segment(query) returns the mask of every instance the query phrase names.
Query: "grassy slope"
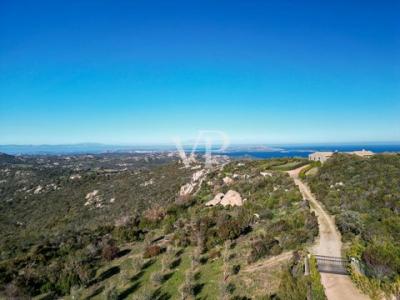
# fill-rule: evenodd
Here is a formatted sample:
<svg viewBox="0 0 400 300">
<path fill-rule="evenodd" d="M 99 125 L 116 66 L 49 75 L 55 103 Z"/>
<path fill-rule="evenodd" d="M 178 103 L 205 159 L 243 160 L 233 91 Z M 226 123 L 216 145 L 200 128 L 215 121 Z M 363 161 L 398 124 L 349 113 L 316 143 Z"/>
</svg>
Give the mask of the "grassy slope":
<svg viewBox="0 0 400 300">
<path fill-rule="evenodd" d="M 301 221 L 297 224 L 292 216 L 298 214 L 309 214 L 308 209 L 300 206 L 301 198 L 291 180 L 285 175 L 278 172 L 272 177 L 262 178 L 258 172 L 268 169 L 267 165 L 270 161 L 246 162 L 245 167 L 238 167 L 236 163 L 227 165 L 223 172 L 211 174 L 208 179 L 214 182 L 214 187 L 219 185 L 223 177 L 235 174 L 252 176 L 247 180 L 240 180 L 228 187 L 248 195 L 247 209 L 253 212 L 268 212 L 265 216 L 261 214 L 261 219 L 253 225 L 253 230 L 246 235 L 240 237 L 230 251 L 232 256 L 229 262 L 229 266 L 238 265 L 242 268 L 249 266 L 247 259 L 253 241 L 269 232 L 277 224 L 286 224 L 285 232 L 281 232 L 282 248 L 287 249 L 298 249 L 311 242 L 314 233 L 300 243 L 292 238 L 304 234 L 302 230 L 304 225 Z M 156 290 L 151 279 L 153 273 L 161 271 L 161 261 L 166 254 L 159 255 L 151 265 L 140 272 L 133 272 L 132 264 L 134 260 L 142 260 L 141 254 L 144 249 L 144 243 L 138 242 L 127 247 L 132 251 L 126 256 L 118 259 L 98 270 L 97 276 L 117 265 L 121 269 L 118 273 L 83 291 L 81 297 L 88 297 L 97 290 L 102 290 L 99 294 L 94 296 L 93 299 L 104 299 L 106 293 L 111 287 L 115 287 L 120 297 L 131 299 L 143 297 L 144 292 Z M 261 297 L 267 294 L 273 294 L 278 292 L 280 284 L 282 262 L 256 272 L 244 273 L 240 272 L 236 275 L 231 275 L 230 280 L 236 288 L 233 294 L 243 296 Z M 196 280 L 197 290 L 196 299 L 218 299 L 220 292 L 220 283 L 223 276 L 222 272 L 223 262 L 221 257 L 217 257 L 197 266 L 198 276 Z M 185 278 L 185 273 L 190 267 L 194 247 L 186 247 L 181 255 L 181 263 L 170 271 L 170 276 L 161 286 L 157 294 L 174 299 L 180 299 L 179 289 Z M 196 198 L 198 202 L 181 217 L 189 219 L 194 216 L 206 215 L 221 208 L 204 208 L 203 203 L 209 200 L 216 191 L 212 192 L 209 186 L 205 183 Z M 229 188 L 221 184 L 220 189 L 225 191 Z M 260 185 L 260 180 L 268 182 L 266 186 Z M 217 245 L 214 250 L 222 249 L 222 245 Z M 274 192 L 274 186 L 279 186 L 279 190 Z M 293 166 L 294 162 L 289 162 Z M 268 259 L 271 255 L 264 258 Z M 256 262 L 250 265 L 260 263 Z"/>
</svg>

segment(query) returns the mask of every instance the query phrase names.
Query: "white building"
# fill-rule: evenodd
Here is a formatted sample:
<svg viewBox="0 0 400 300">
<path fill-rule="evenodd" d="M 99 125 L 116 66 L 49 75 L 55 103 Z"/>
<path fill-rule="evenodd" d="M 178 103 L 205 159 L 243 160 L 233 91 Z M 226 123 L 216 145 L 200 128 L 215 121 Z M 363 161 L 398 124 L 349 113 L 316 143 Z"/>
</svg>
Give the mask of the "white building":
<svg viewBox="0 0 400 300">
<path fill-rule="evenodd" d="M 319 161 L 322 163 L 323 163 L 329 159 L 330 158 L 331 158 L 334 153 L 339 153 L 337 152 L 315 152 L 311 154 L 310 154 L 308 158 L 313 161 Z M 374 155 L 375 154 L 371 151 L 368 151 L 364 149 L 360 150 L 362 151 L 343 152 L 347 154 L 356 155 L 362 157 L 370 157 Z"/>
<path fill-rule="evenodd" d="M 320 161 L 322 163 L 331 158 L 334 153 L 335 152 L 315 152 L 311 154 L 309 154 L 309 160 L 316 161 Z"/>
</svg>

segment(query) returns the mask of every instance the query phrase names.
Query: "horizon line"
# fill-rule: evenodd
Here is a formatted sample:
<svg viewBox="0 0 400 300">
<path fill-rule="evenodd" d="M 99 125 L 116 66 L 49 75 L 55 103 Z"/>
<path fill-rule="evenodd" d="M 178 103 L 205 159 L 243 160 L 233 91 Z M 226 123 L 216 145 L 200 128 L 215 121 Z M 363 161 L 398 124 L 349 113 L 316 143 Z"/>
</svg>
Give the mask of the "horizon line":
<svg viewBox="0 0 400 300">
<path fill-rule="evenodd" d="M 369 145 L 367 144 L 376 145 L 387 145 L 391 144 L 400 145 L 400 140 L 398 141 L 342 141 L 306 142 L 267 142 L 263 141 L 257 142 L 236 142 L 230 143 L 228 147 L 233 146 L 269 146 L 302 145 Z M 0 142 L 0 147 L 37 147 L 46 146 L 50 147 L 63 146 L 114 146 L 130 147 L 143 146 L 175 146 L 174 142 L 151 142 L 143 143 L 145 142 L 131 143 L 112 143 L 90 142 L 78 142 L 74 143 L 50 143 L 28 144 L 13 143 L 1 144 Z M 182 145 L 194 145 L 196 142 L 183 142 Z M 220 143 L 216 143 L 213 145 L 221 145 Z M 202 145 L 205 143 L 198 143 L 198 145 Z"/>
</svg>

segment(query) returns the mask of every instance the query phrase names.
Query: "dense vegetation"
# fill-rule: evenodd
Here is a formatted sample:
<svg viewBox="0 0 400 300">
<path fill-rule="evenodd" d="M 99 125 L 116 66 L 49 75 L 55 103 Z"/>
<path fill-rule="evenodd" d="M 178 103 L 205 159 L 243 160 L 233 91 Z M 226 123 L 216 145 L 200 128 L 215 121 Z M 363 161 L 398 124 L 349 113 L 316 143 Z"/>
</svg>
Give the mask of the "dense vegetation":
<svg viewBox="0 0 400 300">
<path fill-rule="evenodd" d="M 284 269 L 281 275 L 279 291 L 278 292 L 277 298 L 281 299 L 290 300 L 307 299 L 322 300 L 326 299 L 319 272 L 318 272 L 316 259 L 312 256 L 309 260 L 309 266 L 310 272 L 309 276 L 303 276 L 305 253 L 296 252 L 292 259 L 290 264 Z"/>
<path fill-rule="evenodd" d="M 162 204 L 173 201 L 181 185 L 187 181 L 189 172 L 183 169 L 173 160 L 164 156 L 157 157 L 138 155 L 110 155 L 92 156 L 59 156 L 15 157 L 2 155 L 0 163 L 0 259 L 0 284 L 8 289 L 11 295 L 35 295 L 43 292 L 52 291 L 62 295 L 69 292 L 71 287 L 78 284 L 89 284 L 95 273 L 96 268 L 103 262 L 117 255 L 116 243 L 143 239 L 144 231 L 140 229 L 137 216 L 151 205 Z M 87 195 L 95 190 L 99 192 L 88 200 Z"/>
<path fill-rule="evenodd" d="M 289 250 L 298 250 L 311 243 L 318 232 L 317 221 L 290 178 L 280 170 L 304 164 L 302 160 L 289 159 L 232 162 L 222 167 L 216 167 L 205 174 L 199 189 L 187 195 L 179 195 L 179 188 L 189 181 L 192 173 L 197 172 L 199 165 L 192 170 L 184 168 L 174 160 L 164 159 L 143 164 L 143 158 L 131 159 L 124 157 L 89 157 L 90 165 L 84 158 L 72 158 L 79 163 L 64 163 L 64 157 L 27 159 L 3 162 L 0 210 L 1 240 L 0 285 L 4 296 L 18 299 L 43 294 L 50 298 L 71 294 L 74 298 L 143 299 L 191 298 L 248 299 L 252 297 L 279 297 L 279 293 L 290 293 L 286 286 L 280 286 L 282 276 L 279 265 L 272 269 L 259 269 L 250 272 L 256 263 Z M 206 207 L 205 203 L 221 192 L 225 193 L 229 190 L 236 190 L 246 201 L 242 207 Z M 293 273 L 294 285 L 304 285 L 301 272 Z M 268 273 L 269 280 L 257 281 L 256 272 Z M 230 183 L 223 182 L 226 177 L 233 179 Z M 42 164 L 37 164 L 37 159 L 45 159 Z"/>
<path fill-rule="evenodd" d="M 344 240 L 350 242 L 348 254 L 361 260 L 361 271 L 371 280 L 369 293 L 375 293 L 373 286 L 378 287 L 387 292 L 396 292 L 393 290 L 399 289 L 400 269 L 400 155 L 376 155 L 370 158 L 363 158 L 347 155 L 336 155 L 321 166 L 316 176 L 309 176 L 310 185 L 319 200 L 323 202 L 328 210 L 336 216 L 337 225 L 341 232 Z"/>
<path fill-rule="evenodd" d="M 6 164 L 0 165 L 0 228 L 1 232 L 0 243 L 0 258 L 4 259 L 21 251 L 27 250 L 38 241 L 51 237 L 55 237 L 72 232 L 79 232 L 83 230 L 95 230 L 100 225 L 114 225 L 115 220 L 125 212 L 138 213 L 156 203 L 161 204 L 173 201 L 180 186 L 188 180 L 189 171 L 183 169 L 175 162 L 162 160 L 157 162 L 145 162 L 143 158 L 136 159 L 110 158 L 106 157 L 72 158 L 46 158 L 31 159 L 18 164 Z M 96 195 L 88 197 L 93 191 L 97 191 Z M 116 168 L 123 163 L 123 167 Z M 39 159 L 44 163 L 38 163 Z"/>
</svg>

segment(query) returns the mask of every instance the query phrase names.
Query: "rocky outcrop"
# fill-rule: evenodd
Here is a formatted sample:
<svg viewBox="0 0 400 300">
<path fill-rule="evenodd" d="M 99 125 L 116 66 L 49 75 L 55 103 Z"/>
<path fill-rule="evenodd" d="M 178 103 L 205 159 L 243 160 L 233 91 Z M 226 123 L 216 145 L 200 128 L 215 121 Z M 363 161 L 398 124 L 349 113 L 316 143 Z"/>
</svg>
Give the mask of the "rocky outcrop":
<svg viewBox="0 0 400 300">
<path fill-rule="evenodd" d="M 154 183 L 154 179 L 152 178 L 149 180 L 148 180 L 141 184 L 140 185 L 144 187 L 151 185 L 155 184 Z"/>
<path fill-rule="evenodd" d="M 209 206 L 214 206 L 220 203 L 224 196 L 224 194 L 223 193 L 219 193 L 211 200 L 209 201 L 204 205 Z"/>
<path fill-rule="evenodd" d="M 101 208 L 102 206 L 102 199 L 99 194 L 99 192 L 98 190 L 94 190 L 94 191 L 88 193 L 85 198 L 86 200 L 85 204 L 83 205 L 87 206 L 91 205 L 95 205 L 96 208 Z"/>
<path fill-rule="evenodd" d="M 209 201 L 204 205 L 209 206 L 214 206 L 220 204 L 224 206 L 242 206 L 244 202 L 244 201 L 239 193 L 233 190 L 229 190 L 225 195 L 223 193 L 219 193 L 210 201 Z"/>
<path fill-rule="evenodd" d="M 228 205 L 233 206 L 241 206 L 243 205 L 243 201 L 240 194 L 237 192 L 233 190 L 229 190 L 225 195 L 221 201 L 221 205 L 226 206 Z"/>
<path fill-rule="evenodd" d="M 34 191 L 34 194 L 39 194 L 43 189 L 43 188 L 40 184 L 39 187 L 38 185 Z"/>
<path fill-rule="evenodd" d="M 204 169 L 203 169 L 193 173 L 191 180 L 191 182 L 184 185 L 180 188 L 179 196 L 186 196 L 193 193 L 197 185 L 200 186 L 202 182 L 202 181 L 207 173 L 208 172 Z"/>
<path fill-rule="evenodd" d="M 224 177 L 223 180 L 223 182 L 227 185 L 228 185 L 232 184 L 234 180 L 231 178 L 227 176 L 228 177 Z"/>
<path fill-rule="evenodd" d="M 272 173 L 268 172 L 260 172 L 260 176 L 261 175 L 264 177 L 268 176 L 271 177 L 273 176 Z"/>
<path fill-rule="evenodd" d="M 196 185 L 196 183 L 188 183 L 184 185 L 180 188 L 179 196 L 184 196 L 188 195 L 192 193 Z"/>
<path fill-rule="evenodd" d="M 203 177 L 203 175 L 207 172 L 204 169 L 202 170 L 200 170 L 196 172 L 192 175 L 192 182 L 196 182 Z"/>
</svg>

